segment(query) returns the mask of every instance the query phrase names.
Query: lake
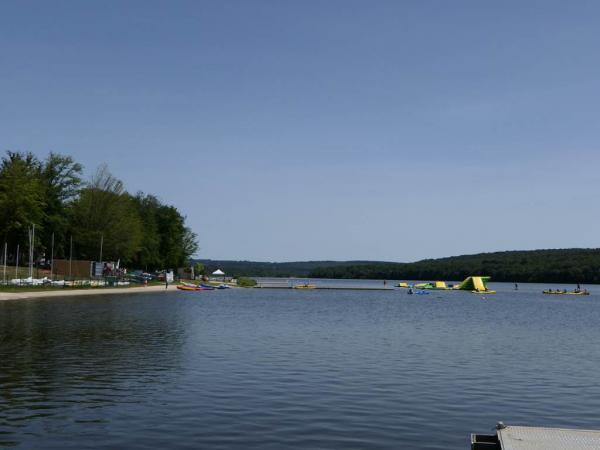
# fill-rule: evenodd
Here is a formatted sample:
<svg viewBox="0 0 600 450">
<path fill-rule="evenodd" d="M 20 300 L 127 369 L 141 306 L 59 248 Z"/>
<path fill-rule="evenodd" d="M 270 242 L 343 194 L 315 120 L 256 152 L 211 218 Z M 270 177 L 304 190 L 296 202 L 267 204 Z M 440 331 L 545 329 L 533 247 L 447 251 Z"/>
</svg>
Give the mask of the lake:
<svg viewBox="0 0 600 450">
<path fill-rule="evenodd" d="M 0 448 L 35 449 L 386 449 L 468 449 L 470 432 L 489 432 L 499 419 L 508 424 L 600 428 L 600 290 L 594 286 L 590 297 L 543 296 L 541 289 L 558 286 L 520 284 L 517 292 L 511 284 L 490 284 L 499 294 L 482 296 L 464 292 L 433 292 L 426 296 L 408 295 L 406 290 L 366 291 L 244 289 L 206 292 L 174 292 L 0 302 Z M 328 281 L 330 285 L 380 286 L 382 281 Z"/>
</svg>

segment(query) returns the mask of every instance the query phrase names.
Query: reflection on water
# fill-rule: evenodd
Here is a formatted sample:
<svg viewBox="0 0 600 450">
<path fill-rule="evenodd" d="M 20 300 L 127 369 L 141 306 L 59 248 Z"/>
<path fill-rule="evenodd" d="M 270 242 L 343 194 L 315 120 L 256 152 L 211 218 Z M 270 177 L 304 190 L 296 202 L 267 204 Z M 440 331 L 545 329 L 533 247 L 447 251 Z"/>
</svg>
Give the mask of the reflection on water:
<svg viewBox="0 0 600 450">
<path fill-rule="evenodd" d="M 0 445 L 18 444 L 16 438 L 21 431 L 39 438 L 61 425 L 43 421 L 51 417 L 81 423 L 101 423 L 109 421 L 94 410 L 125 403 L 133 404 L 143 402 L 147 393 L 152 391 L 161 379 L 170 380 L 180 367 L 180 352 L 182 340 L 181 317 L 164 302 L 144 302 L 142 298 L 125 297 L 5 302 L 0 305 L 0 356 L 2 363 L 0 373 Z M 68 417 L 69 410 L 77 413 L 76 417 Z"/>
<path fill-rule="evenodd" d="M 540 295 L 541 288 L 522 285 L 518 292 L 497 284 L 498 295 L 485 297 L 461 292 L 437 292 L 427 296 L 408 296 L 405 291 L 365 291 L 234 290 L 219 292 L 178 292 L 107 297 L 0 302 L 0 447 L 59 449 L 104 448 L 302 449 L 313 448 L 336 449 L 467 449 L 469 432 L 486 431 L 498 420 L 521 424 L 600 428 L 600 386 L 596 375 L 600 368 L 600 309 L 597 297 L 569 299 Z"/>
</svg>

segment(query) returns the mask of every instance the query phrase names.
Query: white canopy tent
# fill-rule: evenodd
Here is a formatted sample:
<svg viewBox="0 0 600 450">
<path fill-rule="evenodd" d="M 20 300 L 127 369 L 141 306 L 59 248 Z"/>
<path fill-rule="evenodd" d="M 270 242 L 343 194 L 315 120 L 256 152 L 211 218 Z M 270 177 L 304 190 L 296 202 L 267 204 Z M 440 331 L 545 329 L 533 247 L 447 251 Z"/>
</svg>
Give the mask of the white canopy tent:
<svg viewBox="0 0 600 450">
<path fill-rule="evenodd" d="M 225 279 L 225 274 L 222 270 L 218 269 L 213 272 L 212 271 L 212 276 L 215 277 L 221 277 L 221 278 L 224 283 Z"/>
</svg>

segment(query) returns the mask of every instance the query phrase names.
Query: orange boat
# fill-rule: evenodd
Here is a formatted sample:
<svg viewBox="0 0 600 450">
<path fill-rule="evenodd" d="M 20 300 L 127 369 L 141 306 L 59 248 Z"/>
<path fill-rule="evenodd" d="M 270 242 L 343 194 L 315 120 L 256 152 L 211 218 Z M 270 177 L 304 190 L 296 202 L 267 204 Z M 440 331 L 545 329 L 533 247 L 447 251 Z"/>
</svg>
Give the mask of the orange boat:
<svg viewBox="0 0 600 450">
<path fill-rule="evenodd" d="M 214 290 L 212 289 L 199 286 L 187 285 L 179 285 L 178 284 L 177 289 L 185 291 L 195 291 Z"/>
</svg>

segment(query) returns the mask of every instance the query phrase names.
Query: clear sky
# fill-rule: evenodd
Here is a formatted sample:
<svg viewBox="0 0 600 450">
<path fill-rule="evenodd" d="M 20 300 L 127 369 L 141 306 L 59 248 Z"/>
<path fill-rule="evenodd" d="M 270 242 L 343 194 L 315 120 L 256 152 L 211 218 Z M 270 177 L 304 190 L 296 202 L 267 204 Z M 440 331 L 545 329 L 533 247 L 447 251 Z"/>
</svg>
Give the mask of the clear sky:
<svg viewBox="0 0 600 450">
<path fill-rule="evenodd" d="M 4 1 L 0 2 L 0 148 L 45 154 L 51 150 L 72 155 L 85 165 L 88 176 L 104 161 L 132 192 L 143 190 L 179 207 L 199 236 L 201 257 L 279 261 L 315 259 L 369 259 L 402 261 L 496 250 L 600 246 L 600 3 L 595 1 L 387 1 L 317 0 L 163 1 Z"/>
</svg>

